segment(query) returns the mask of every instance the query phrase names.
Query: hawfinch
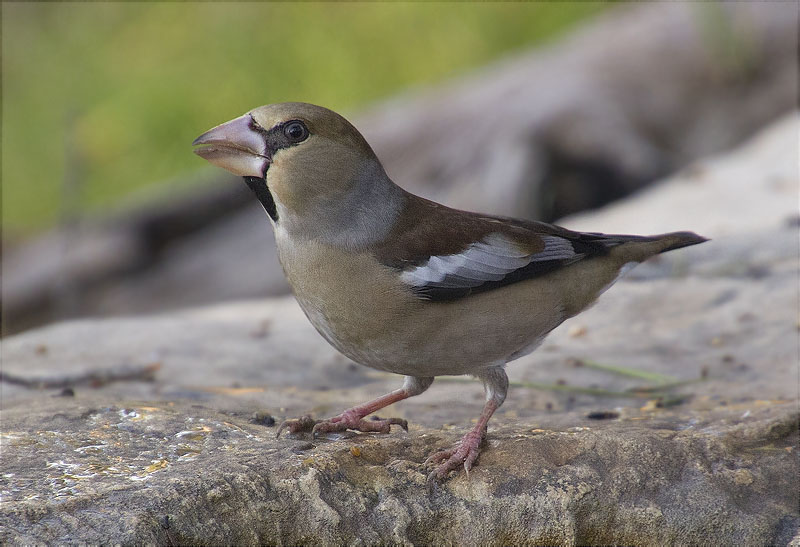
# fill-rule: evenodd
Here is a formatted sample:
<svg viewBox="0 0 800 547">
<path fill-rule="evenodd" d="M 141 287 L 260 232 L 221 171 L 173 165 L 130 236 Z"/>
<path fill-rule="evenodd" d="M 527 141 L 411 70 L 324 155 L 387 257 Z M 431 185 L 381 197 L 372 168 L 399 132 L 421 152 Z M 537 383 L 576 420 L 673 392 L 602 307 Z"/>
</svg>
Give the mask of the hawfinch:
<svg viewBox="0 0 800 547">
<path fill-rule="evenodd" d="M 273 226 L 280 262 L 298 303 L 319 333 L 340 352 L 361 365 L 406 376 L 403 387 L 317 423 L 308 417 L 287 421 L 280 426 L 294 432 L 312 428 L 314 434 L 347 430 L 388 433 L 393 423 L 407 429 L 406 421 L 396 418 L 369 420 L 365 417 L 395 402 L 423 393 L 439 375 L 472 375 L 483 382 L 487 399 L 476 425 L 453 448 L 433 454 L 428 461 L 440 464 L 431 475 L 441 478 L 462 465 L 468 473 L 477 458 L 489 419 L 505 399 L 509 382 L 504 367 L 509 362 L 533 351 L 556 326 L 588 307 L 629 268 L 653 255 L 706 241 L 691 231 L 651 236 L 614 235 L 574 232 L 555 225 L 455 210 L 409 193 L 391 181 L 369 144 L 354 126 L 331 110 L 305 103 L 285 103 L 263 106 L 204 133 L 194 141 L 195 153 L 216 165 L 242 177 L 266 210 Z"/>
</svg>

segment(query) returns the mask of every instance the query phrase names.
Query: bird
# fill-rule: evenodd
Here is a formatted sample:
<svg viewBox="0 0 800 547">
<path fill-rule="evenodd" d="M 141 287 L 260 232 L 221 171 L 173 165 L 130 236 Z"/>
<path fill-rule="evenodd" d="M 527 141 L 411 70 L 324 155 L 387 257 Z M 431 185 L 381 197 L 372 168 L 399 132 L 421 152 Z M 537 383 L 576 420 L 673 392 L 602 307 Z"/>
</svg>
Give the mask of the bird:
<svg viewBox="0 0 800 547">
<path fill-rule="evenodd" d="M 345 431 L 388 433 L 393 425 L 409 430 L 405 419 L 366 417 L 389 405 L 426 392 L 437 376 L 469 375 L 483 382 L 486 400 L 476 424 L 453 446 L 434 453 L 425 462 L 435 468 L 428 477 L 440 480 L 463 467 L 467 475 L 478 458 L 490 418 L 504 402 L 509 387 L 506 364 L 533 351 L 556 326 L 590 306 L 631 267 L 655 255 L 708 241 L 694 232 L 684 231 L 648 236 L 577 232 L 552 224 L 457 210 L 412 194 L 393 182 L 366 139 L 350 122 L 330 109 L 308 103 L 290 102 L 262 106 L 202 134 L 193 143 L 196 155 L 241 177 L 262 204 L 273 227 L 279 260 L 297 302 L 318 333 L 340 352 L 360 365 L 405 376 L 402 387 L 319 422 L 308 416 L 284 421 L 277 432 L 324 434 Z"/>
</svg>

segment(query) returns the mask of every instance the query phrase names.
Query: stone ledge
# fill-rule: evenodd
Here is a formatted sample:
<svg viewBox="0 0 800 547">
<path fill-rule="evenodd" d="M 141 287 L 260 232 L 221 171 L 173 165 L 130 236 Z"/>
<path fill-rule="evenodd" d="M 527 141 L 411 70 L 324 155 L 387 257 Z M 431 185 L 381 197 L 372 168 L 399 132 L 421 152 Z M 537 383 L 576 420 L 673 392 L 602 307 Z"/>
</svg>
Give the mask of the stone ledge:
<svg viewBox="0 0 800 547">
<path fill-rule="evenodd" d="M 410 433 L 339 435 L 311 442 L 307 437 L 274 439 L 275 428 L 252 424 L 248 419 L 185 402 L 156 404 L 132 402 L 101 408 L 102 400 L 56 400 L 33 413 L 20 408 L 5 413 L 1 525 L 3 543 L 104 542 L 174 544 L 494 544 L 699 544 L 787 544 L 798 529 L 797 408 L 795 403 L 759 401 L 702 411 L 660 409 L 651 412 L 627 409 L 617 419 L 597 421 L 575 413 L 542 418 L 535 429 L 517 420 L 493 427 L 479 466 L 444 483 L 427 483 L 426 455 L 457 440 L 460 430 L 445 432 L 412 425 Z"/>
</svg>

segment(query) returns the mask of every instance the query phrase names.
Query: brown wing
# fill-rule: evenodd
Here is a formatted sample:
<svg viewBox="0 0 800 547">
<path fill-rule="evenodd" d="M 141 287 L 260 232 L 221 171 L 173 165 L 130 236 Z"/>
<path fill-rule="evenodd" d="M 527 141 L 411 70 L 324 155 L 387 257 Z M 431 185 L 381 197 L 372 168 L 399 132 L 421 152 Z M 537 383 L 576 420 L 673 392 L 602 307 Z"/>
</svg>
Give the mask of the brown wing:
<svg viewBox="0 0 800 547">
<path fill-rule="evenodd" d="M 490 290 L 545 274 L 586 258 L 606 254 L 609 248 L 624 242 L 642 238 L 635 236 L 612 236 L 575 232 L 553 225 L 537 222 L 482 215 L 451 209 L 410 194 L 403 220 L 397 224 L 387 239 L 391 244 L 379 245 L 374 252 L 377 258 L 382 264 L 401 270 L 401 279 L 421 298 L 437 301 L 451 300 Z"/>
</svg>

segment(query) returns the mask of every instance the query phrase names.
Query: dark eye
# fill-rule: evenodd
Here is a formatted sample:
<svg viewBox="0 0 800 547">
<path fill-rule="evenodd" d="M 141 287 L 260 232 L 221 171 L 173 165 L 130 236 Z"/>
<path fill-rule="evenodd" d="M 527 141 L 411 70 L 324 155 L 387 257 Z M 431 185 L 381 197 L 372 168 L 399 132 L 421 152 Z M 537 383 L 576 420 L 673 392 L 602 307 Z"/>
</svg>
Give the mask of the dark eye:
<svg viewBox="0 0 800 547">
<path fill-rule="evenodd" d="M 291 142 L 296 143 L 303 141 L 309 136 L 309 131 L 303 123 L 299 121 L 293 121 L 286 124 L 284 128 L 284 134 Z"/>
</svg>

